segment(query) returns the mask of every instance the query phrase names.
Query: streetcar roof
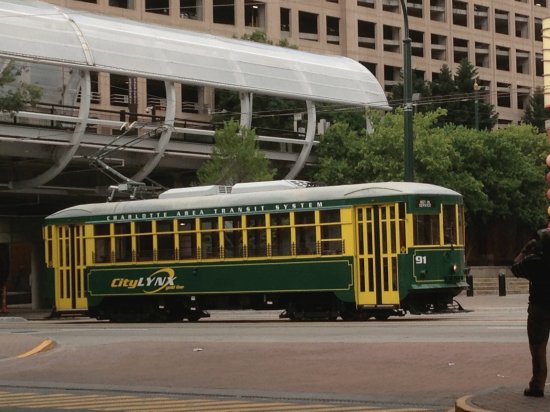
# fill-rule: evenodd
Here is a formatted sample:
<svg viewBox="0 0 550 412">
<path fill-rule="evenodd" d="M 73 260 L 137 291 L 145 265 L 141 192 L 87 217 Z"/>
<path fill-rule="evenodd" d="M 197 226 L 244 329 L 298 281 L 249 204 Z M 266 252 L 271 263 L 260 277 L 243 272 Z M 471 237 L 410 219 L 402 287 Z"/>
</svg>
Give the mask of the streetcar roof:
<svg viewBox="0 0 550 412">
<path fill-rule="evenodd" d="M 54 213 L 46 218 L 47 223 L 54 223 L 58 221 L 99 221 L 105 216 L 142 214 L 150 212 L 160 213 L 167 212 L 197 210 L 216 210 L 243 207 L 250 207 L 262 205 L 298 205 L 306 203 L 315 202 L 310 208 L 319 208 L 319 202 L 323 202 L 323 208 L 334 208 L 347 205 L 366 203 L 375 203 L 398 198 L 415 197 L 446 198 L 458 203 L 463 202 L 460 194 L 452 190 L 439 186 L 421 183 L 403 182 L 384 182 L 334 186 L 300 188 L 284 190 L 265 191 L 237 194 L 222 194 L 177 198 L 152 199 L 77 205 Z M 273 210 L 269 208 L 263 209 L 252 208 L 246 211 L 250 213 Z M 275 210 L 284 211 L 294 210 L 296 206 L 290 207 Z M 239 214 L 244 213 L 236 211 L 232 214 Z M 170 216 L 180 216 L 172 214 Z"/>
</svg>

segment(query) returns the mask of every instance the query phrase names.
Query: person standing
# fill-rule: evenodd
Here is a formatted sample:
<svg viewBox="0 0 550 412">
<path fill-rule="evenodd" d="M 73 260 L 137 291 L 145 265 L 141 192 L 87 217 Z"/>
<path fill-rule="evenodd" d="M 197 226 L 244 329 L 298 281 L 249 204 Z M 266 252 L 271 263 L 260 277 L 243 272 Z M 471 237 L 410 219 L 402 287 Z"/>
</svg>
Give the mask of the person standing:
<svg viewBox="0 0 550 412">
<path fill-rule="evenodd" d="M 544 393 L 547 375 L 547 359 L 546 354 L 550 331 L 550 229 L 542 229 L 537 232 L 536 237 L 528 242 L 514 260 L 513 272 L 515 276 L 529 279 L 529 299 L 528 310 L 527 331 L 532 362 L 532 376 L 529 383 L 529 387 L 524 390 L 524 395 L 531 397 L 544 397 Z M 534 259 L 525 259 L 527 255 L 538 256 Z"/>
</svg>

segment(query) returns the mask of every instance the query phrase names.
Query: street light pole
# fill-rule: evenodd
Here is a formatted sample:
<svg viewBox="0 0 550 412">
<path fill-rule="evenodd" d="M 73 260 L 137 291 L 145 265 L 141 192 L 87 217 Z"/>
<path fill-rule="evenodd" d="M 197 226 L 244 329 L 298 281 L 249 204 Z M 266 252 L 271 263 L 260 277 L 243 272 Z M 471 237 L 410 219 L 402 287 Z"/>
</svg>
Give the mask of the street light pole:
<svg viewBox="0 0 550 412">
<path fill-rule="evenodd" d="M 412 79 L 411 56 L 411 39 L 409 35 L 408 16 L 406 4 L 405 0 L 400 0 L 404 19 L 404 33 L 403 46 L 404 62 L 403 66 L 404 76 L 404 180 L 410 182 L 414 181 L 414 162 L 413 139 L 413 115 L 412 92 Z"/>
<path fill-rule="evenodd" d="M 474 98 L 475 96 L 474 105 L 474 114 L 475 118 L 474 119 L 475 125 L 475 129 L 479 131 L 479 93 L 480 87 L 478 83 L 477 84 L 477 79 L 475 79 L 473 87 L 474 89 Z"/>
</svg>

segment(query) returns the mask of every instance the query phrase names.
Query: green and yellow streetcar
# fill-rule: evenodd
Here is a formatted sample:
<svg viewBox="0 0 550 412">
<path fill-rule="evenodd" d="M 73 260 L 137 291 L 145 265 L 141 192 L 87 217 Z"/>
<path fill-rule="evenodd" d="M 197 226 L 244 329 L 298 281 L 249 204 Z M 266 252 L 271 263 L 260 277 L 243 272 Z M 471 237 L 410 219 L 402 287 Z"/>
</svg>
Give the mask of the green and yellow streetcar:
<svg viewBox="0 0 550 412">
<path fill-rule="evenodd" d="M 281 316 L 294 320 L 313 319 L 385 319 L 393 315 L 444 310 L 467 285 L 465 281 L 463 199 L 459 193 L 435 185 L 401 182 L 372 183 L 311 188 L 305 181 L 283 181 L 244 183 L 231 186 L 207 186 L 168 190 L 155 199 L 78 205 L 47 216 L 44 228 L 46 259 L 57 314 L 84 312 L 93 317 L 118 321 L 158 320 L 169 321 L 186 319 L 192 321 L 209 316 L 209 309 L 281 309 Z"/>
</svg>

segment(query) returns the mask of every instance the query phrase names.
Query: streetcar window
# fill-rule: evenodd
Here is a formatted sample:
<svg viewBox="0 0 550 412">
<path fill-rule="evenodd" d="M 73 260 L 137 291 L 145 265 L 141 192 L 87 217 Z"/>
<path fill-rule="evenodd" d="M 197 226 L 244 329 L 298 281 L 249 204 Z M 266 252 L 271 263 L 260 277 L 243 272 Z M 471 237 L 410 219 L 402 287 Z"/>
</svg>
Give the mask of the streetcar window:
<svg viewBox="0 0 550 412">
<path fill-rule="evenodd" d="M 307 255 L 316 254 L 315 239 L 315 226 L 311 227 L 296 227 L 296 254 L 301 255 Z"/>
<path fill-rule="evenodd" d="M 192 259 L 196 258 L 196 236 L 193 232 L 189 234 L 179 234 L 179 259 Z"/>
<path fill-rule="evenodd" d="M 248 243 L 247 244 L 247 252 L 248 256 L 255 257 L 261 257 L 267 255 L 267 234 L 265 229 L 256 229 L 252 230 L 248 229 L 247 232 Z"/>
<path fill-rule="evenodd" d="M 179 232 L 190 231 L 194 231 L 195 229 L 195 219 L 182 219 L 177 221 L 177 229 Z"/>
<path fill-rule="evenodd" d="M 439 228 L 439 215 L 413 215 L 414 233 L 414 243 L 417 245 L 440 245 Z"/>
<path fill-rule="evenodd" d="M 157 234 L 157 256 L 158 260 L 171 260 L 175 258 L 174 253 L 175 248 L 174 241 L 174 234 Z"/>
<path fill-rule="evenodd" d="M 291 233 L 290 228 L 271 228 L 271 252 L 272 256 L 287 256 L 291 254 Z"/>
<path fill-rule="evenodd" d="M 44 232 L 45 244 L 45 260 L 48 267 L 52 267 L 53 265 L 53 243 L 52 226 L 46 226 Z"/>
<path fill-rule="evenodd" d="M 128 262 L 132 261 L 132 255 L 131 236 L 119 236 L 114 239 L 115 243 L 115 258 L 117 262 Z"/>
<path fill-rule="evenodd" d="M 220 249 L 219 236 L 217 232 L 203 232 L 201 238 L 201 250 L 202 258 L 220 258 Z"/>
<path fill-rule="evenodd" d="M 147 261 L 153 259 L 153 249 L 152 226 L 152 222 L 150 221 L 135 222 L 136 242 L 136 257 L 137 261 Z"/>
<path fill-rule="evenodd" d="M 465 234 L 464 213 L 464 209 L 462 205 L 461 204 L 458 208 L 458 221 L 459 219 L 458 228 L 458 233 L 460 237 L 460 239 L 458 239 L 458 244 L 464 245 L 465 241 Z"/>
<path fill-rule="evenodd" d="M 171 220 L 162 220 L 156 222 L 156 231 L 159 232 L 172 232 L 173 230 L 173 221 Z"/>
<path fill-rule="evenodd" d="M 229 258 L 234 257 L 242 257 L 242 232 L 241 217 L 234 217 L 224 218 L 223 222 L 224 228 L 224 256 Z"/>
<path fill-rule="evenodd" d="M 276 214 L 271 214 L 270 216 L 271 222 L 271 226 L 286 226 L 290 225 L 290 214 L 288 213 L 278 213 Z"/>
<path fill-rule="evenodd" d="M 444 240 L 444 244 L 457 244 L 458 242 L 457 230 L 456 207 L 455 205 L 443 205 L 443 220 Z"/>
<path fill-rule="evenodd" d="M 321 226 L 321 235 L 322 239 L 340 239 L 342 236 L 341 225 L 324 225 L 326 226 Z"/>
<path fill-rule="evenodd" d="M 340 210 L 328 210 L 324 211 L 319 211 L 320 217 L 320 223 L 329 223 L 340 222 L 341 219 L 340 214 Z"/>
<path fill-rule="evenodd" d="M 291 231 L 290 227 L 282 227 L 290 225 L 290 213 L 275 213 L 270 215 L 271 233 L 271 256 L 286 256 L 291 255 Z"/>
<path fill-rule="evenodd" d="M 314 224 L 315 222 L 315 215 L 313 211 L 309 212 L 295 212 L 294 215 L 295 219 L 295 223 L 296 225 L 309 224 Z"/>
<path fill-rule="evenodd" d="M 142 235 L 136 237 L 136 257 L 138 261 L 147 261 L 153 259 L 153 242 L 152 235 Z"/>
<path fill-rule="evenodd" d="M 263 215 L 250 215 L 246 217 L 246 224 L 247 228 L 254 227 L 265 227 L 266 225 L 265 215 L 261 214 Z"/>
<path fill-rule="evenodd" d="M 265 228 L 266 224 L 266 220 L 265 215 L 261 214 L 262 215 L 252 215 L 246 216 L 247 238 L 247 255 L 253 257 L 258 257 L 267 256 L 267 233 Z"/>
<path fill-rule="evenodd" d="M 214 218 L 204 218 L 200 220 L 201 236 L 201 256 L 206 259 L 211 258 L 220 258 L 220 243 L 219 234 L 217 230 L 218 226 L 218 218 L 216 217 Z"/>
<path fill-rule="evenodd" d="M 110 261 L 110 251 L 111 247 L 110 244 L 111 238 L 95 238 L 95 246 L 94 263 L 104 263 Z"/>
<path fill-rule="evenodd" d="M 320 232 L 321 230 L 321 255 L 329 255 L 342 254 L 344 247 L 342 237 L 342 228 L 340 223 L 341 219 L 340 210 L 323 210 L 319 212 L 319 217 L 321 225 Z M 326 224 L 328 223 L 339 223 L 337 224 Z"/>
<path fill-rule="evenodd" d="M 110 262 L 111 250 L 111 238 L 109 237 L 110 233 L 110 224 L 99 224 L 93 226 L 95 239 L 94 238 L 95 247 L 95 251 L 93 257 L 94 263 L 105 263 Z"/>
<path fill-rule="evenodd" d="M 94 236 L 109 236 L 110 234 L 110 225 L 108 224 L 99 224 L 94 226 Z"/>
<path fill-rule="evenodd" d="M 218 218 L 202 218 L 200 224 L 201 230 L 214 230 L 218 228 Z"/>
<path fill-rule="evenodd" d="M 117 234 L 130 234 L 131 232 L 131 224 L 129 223 L 118 223 L 114 225 L 115 230 L 114 233 Z"/>
</svg>

